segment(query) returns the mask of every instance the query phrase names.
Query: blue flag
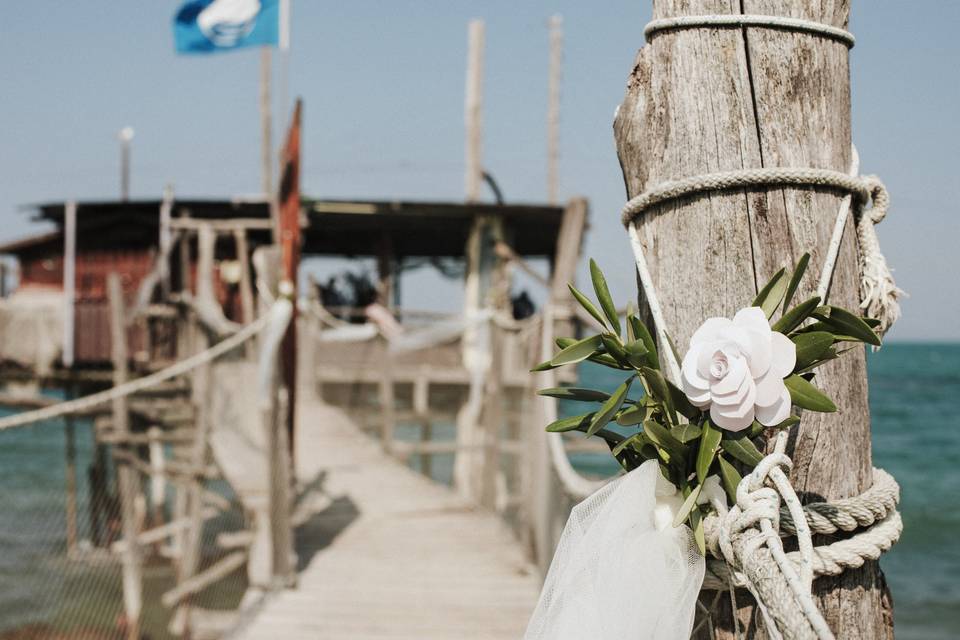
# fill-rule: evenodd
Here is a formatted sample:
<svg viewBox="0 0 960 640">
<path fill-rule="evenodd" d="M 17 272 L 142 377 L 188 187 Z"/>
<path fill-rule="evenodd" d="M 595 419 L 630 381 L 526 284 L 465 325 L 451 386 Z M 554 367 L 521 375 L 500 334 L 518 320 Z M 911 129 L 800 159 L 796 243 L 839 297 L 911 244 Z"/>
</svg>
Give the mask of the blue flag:
<svg viewBox="0 0 960 640">
<path fill-rule="evenodd" d="M 176 50 L 180 53 L 207 53 L 249 46 L 277 45 L 279 37 L 279 0 L 190 0 L 181 7 L 174 18 L 174 34 Z"/>
</svg>

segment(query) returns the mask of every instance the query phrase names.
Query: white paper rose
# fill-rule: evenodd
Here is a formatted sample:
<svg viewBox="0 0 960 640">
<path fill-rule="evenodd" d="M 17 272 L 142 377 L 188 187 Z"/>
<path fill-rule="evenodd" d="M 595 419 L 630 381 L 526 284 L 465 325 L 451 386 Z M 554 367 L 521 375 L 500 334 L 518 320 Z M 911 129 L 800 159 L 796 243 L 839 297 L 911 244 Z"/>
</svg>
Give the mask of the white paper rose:
<svg viewBox="0 0 960 640">
<path fill-rule="evenodd" d="M 749 427 L 755 419 L 765 426 L 774 426 L 790 415 L 791 399 L 783 379 L 791 374 L 796 363 L 796 348 L 794 343 L 781 333 L 772 331 L 765 314 L 760 307 L 748 307 L 739 311 L 732 321 L 726 318 L 711 318 L 705 321 L 692 336 L 689 350 L 682 362 L 682 384 L 684 393 L 693 404 L 702 409 L 709 408 L 711 421 L 717 426 L 730 431 L 738 431 Z"/>
</svg>

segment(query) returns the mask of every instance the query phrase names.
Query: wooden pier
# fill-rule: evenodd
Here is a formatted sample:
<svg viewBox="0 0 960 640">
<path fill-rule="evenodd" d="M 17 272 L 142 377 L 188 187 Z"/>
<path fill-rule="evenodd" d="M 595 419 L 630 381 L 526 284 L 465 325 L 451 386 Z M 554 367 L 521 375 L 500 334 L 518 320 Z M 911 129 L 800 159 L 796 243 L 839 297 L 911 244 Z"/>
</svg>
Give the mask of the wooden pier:
<svg viewBox="0 0 960 640">
<path fill-rule="evenodd" d="M 304 395 L 300 396 L 296 437 L 297 481 L 302 486 L 314 486 L 324 499 L 311 501 L 315 509 L 297 529 L 298 576 L 296 588 L 268 595 L 232 637 L 237 639 L 314 638 L 354 640 L 455 638 L 514 639 L 521 637 L 537 599 L 542 579 L 503 520 L 385 454 L 377 441 L 364 434 L 343 412 Z"/>
</svg>

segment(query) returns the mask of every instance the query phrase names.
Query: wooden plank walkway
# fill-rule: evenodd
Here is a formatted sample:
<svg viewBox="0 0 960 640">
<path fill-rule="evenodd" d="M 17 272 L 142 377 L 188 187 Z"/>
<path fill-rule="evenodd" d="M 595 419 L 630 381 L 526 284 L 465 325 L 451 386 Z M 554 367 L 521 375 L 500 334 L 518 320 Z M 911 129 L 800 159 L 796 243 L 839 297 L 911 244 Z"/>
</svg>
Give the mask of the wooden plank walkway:
<svg viewBox="0 0 960 640">
<path fill-rule="evenodd" d="M 525 559 L 519 544 L 498 516 L 473 507 L 449 489 L 430 480 L 381 452 L 380 444 L 360 432 L 343 412 L 303 396 L 298 398 L 297 473 L 299 482 L 319 485 L 327 501 L 296 532 L 300 570 L 297 588 L 270 596 L 248 624 L 235 637 L 245 640 L 305 638 L 331 640 L 520 639 L 538 597 L 540 582 L 535 570 Z"/>
</svg>

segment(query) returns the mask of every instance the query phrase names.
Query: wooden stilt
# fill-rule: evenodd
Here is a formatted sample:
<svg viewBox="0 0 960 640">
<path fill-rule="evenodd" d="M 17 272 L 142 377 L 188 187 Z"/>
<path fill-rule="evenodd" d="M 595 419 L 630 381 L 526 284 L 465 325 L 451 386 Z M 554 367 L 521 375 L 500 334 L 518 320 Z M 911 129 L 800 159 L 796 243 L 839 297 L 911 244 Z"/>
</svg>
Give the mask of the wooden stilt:
<svg viewBox="0 0 960 640">
<path fill-rule="evenodd" d="M 78 537 L 77 524 L 77 502 L 76 439 L 74 420 L 69 415 L 64 418 L 65 444 L 65 509 L 66 527 L 65 532 L 68 557 L 75 557 L 77 548 Z"/>
<path fill-rule="evenodd" d="M 123 556 L 123 589 L 127 636 L 129 640 L 140 640 L 140 619 L 142 607 L 142 575 L 140 549 L 137 539 L 138 534 L 136 500 L 139 493 L 139 475 L 129 464 L 120 464 L 117 469 L 123 536 L 126 546 Z M 114 373 L 114 387 L 124 383 L 128 380 L 128 356 L 123 294 L 119 274 L 113 272 L 108 275 L 108 294 L 110 307 L 112 354 Z M 126 397 L 114 399 L 112 406 L 113 430 L 120 434 L 129 434 L 129 414 Z"/>
</svg>

